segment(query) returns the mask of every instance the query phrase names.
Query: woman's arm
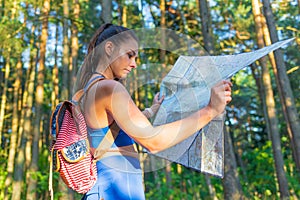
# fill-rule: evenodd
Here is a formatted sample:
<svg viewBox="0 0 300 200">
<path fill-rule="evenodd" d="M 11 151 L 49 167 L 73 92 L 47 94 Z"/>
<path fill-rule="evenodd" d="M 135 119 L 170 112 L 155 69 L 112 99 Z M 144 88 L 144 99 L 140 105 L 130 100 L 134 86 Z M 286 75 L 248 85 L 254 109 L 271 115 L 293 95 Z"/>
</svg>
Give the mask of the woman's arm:
<svg viewBox="0 0 300 200">
<path fill-rule="evenodd" d="M 223 112 L 227 103 L 231 101 L 231 83 L 228 81 L 223 81 L 212 88 L 210 104 L 204 108 L 181 120 L 155 127 L 153 127 L 149 121 L 135 105 L 127 91 L 122 84 L 112 80 L 106 80 L 100 82 L 96 95 L 96 101 L 101 101 L 108 113 L 112 116 L 119 126 L 122 129 L 137 142 L 153 153 L 166 149 L 184 140 L 202 128 L 207 124 L 215 117 Z"/>
</svg>

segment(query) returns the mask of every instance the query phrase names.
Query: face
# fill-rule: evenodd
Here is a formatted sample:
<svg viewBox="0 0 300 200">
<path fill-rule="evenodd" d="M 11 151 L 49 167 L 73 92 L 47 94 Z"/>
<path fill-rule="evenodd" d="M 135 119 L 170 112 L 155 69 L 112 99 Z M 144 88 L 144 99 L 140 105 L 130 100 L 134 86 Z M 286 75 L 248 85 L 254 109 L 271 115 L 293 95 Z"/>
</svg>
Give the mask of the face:
<svg viewBox="0 0 300 200">
<path fill-rule="evenodd" d="M 137 67 L 136 62 L 137 57 L 138 53 L 137 48 L 138 50 L 138 43 L 134 40 L 133 39 L 121 45 L 119 51 L 112 56 L 115 58 L 110 65 L 114 78 L 126 78 L 127 76 L 131 71 L 132 70 Z"/>
</svg>

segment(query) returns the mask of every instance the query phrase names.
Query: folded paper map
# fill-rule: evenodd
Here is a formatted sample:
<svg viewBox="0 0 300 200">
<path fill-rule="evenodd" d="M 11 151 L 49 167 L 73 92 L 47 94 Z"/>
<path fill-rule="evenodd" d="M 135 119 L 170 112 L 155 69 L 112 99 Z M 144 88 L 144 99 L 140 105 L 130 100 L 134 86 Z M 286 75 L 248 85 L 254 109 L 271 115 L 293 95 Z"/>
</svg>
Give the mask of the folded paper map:
<svg viewBox="0 0 300 200">
<path fill-rule="evenodd" d="M 278 42 L 258 50 L 251 52 L 234 55 L 216 56 L 180 56 L 169 73 L 162 79 L 160 94 L 166 96 L 154 120 L 153 125 L 156 126 L 181 119 L 204 107 L 209 103 L 210 97 L 210 90 L 217 82 L 229 78 L 239 71 L 260 58 L 279 48 L 293 40 L 294 38 Z M 193 169 L 219 177 L 223 177 L 224 173 L 224 139 L 223 134 L 224 114 L 217 117 L 201 130 L 182 142 L 168 149 L 154 155 Z"/>
</svg>

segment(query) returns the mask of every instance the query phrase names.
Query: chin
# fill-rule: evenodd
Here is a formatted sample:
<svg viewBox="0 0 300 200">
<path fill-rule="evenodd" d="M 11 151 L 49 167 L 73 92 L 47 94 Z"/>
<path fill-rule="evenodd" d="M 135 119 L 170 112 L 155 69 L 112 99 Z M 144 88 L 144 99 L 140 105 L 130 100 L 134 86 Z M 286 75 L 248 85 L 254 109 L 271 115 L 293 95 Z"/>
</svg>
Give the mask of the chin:
<svg viewBox="0 0 300 200">
<path fill-rule="evenodd" d="M 120 76 L 119 79 L 123 79 L 127 78 L 128 74 L 124 74 Z"/>
</svg>

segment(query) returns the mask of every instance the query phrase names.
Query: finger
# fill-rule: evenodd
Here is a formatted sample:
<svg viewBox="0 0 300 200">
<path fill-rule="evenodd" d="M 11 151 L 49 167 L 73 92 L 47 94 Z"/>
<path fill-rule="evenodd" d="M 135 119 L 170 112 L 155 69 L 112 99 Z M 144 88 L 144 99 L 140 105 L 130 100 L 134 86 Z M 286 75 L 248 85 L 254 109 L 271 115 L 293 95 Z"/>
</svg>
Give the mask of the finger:
<svg viewBox="0 0 300 200">
<path fill-rule="evenodd" d="M 231 88 L 232 86 L 233 85 L 231 81 L 227 80 L 223 80 L 223 82 L 222 80 L 223 84 L 228 84 Z"/>
<path fill-rule="evenodd" d="M 225 91 L 231 91 L 231 87 L 230 84 L 226 83 L 225 85 L 224 83 L 224 87 Z"/>
<path fill-rule="evenodd" d="M 226 100 L 226 104 L 230 103 L 232 101 L 232 97 L 230 96 L 228 96 L 224 99 Z"/>
<path fill-rule="evenodd" d="M 159 101 L 160 105 L 162 103 L 165 97 L 164 94 Z"/>
<path fill-rule="evenodd" d="M 224 81 L 222 81 L 218 82 L 216 85 L 215 83 L 215 87 L 218 87 L 223 85 L 224 83 Z"/>
<path fill-rule="evenodd" d="M 154 103 L 157 104 L 161 104 L 164 99 L 164 95 L 160 98 L 159 99 L 160 93 L 159 92 L 157 93 L 156 94 L 154 98 Z"/>
<path fill-rule="evenodd" d="M 225 91 L 225 95 L 226 97 L 231 96 L 231 91 Z"/>
<path fill-rule="evenodd" d="M 153 99 L 153 104 L 157 104 L 159 102 L 159 98 L 158 100 L 159 96 L 158 95 L 160 94 L 156 93 Z"/>
<path fill-rule="evenodd" d="M 220 88 L 225 88 L 225 90 L 231 90 L 232 84 L 230 81 L 226 80 L 223 80 L 219 82 L 215 85 L 215 87 Z"/>
<path fill-rule="evenodd" d="M 164 95 L 159 99 L 157 101 L 160 105 L 164 99 Z M 158 94 L 158 99 L 159 97 L 159 92 Z"/>
</svg>

